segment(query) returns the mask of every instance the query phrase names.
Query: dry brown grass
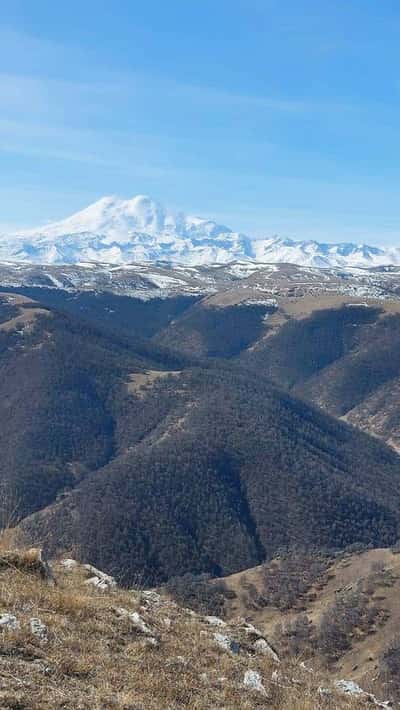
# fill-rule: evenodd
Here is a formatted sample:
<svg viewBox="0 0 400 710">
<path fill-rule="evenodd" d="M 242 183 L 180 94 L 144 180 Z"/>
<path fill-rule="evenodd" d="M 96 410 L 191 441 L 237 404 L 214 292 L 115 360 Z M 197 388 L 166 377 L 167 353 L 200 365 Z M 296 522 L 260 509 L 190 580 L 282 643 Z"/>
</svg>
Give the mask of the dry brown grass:
<svg viewBox="0 0 400 710">
<path fill-rule="evenodd" d="M 0 630 L 0 707 L 17 710 L 90 709 L 153 710 L 187 708 L 191 710 L 273 708 L 277 710 L 301 710 L 362 708 L 368 705 L 334 694 L 324 698 L 318 695 L 318 686 L 326 681 L 303 670 L 297 662 L 283 663 L 278 667 L 279 679 L 274 681 L 273 674 L 277 668 L 269 658 L 250 654 L 244 643 L 241 654 L 233 655 L 219 648 L 213 637 L 217 629 L 198 616 L 167 600 L 143 607 L 144 599 L 140 592 L 115 589 L 104 592 L 86 584 L 88 572 L 80 565 L 69 571 L 55 563 L 54 570 L 58 585 L 52 587 L 39 577 L 15 566 L 0 571 L 0 613 L 7 612 L 16 616 L 21 626 L 17 631 Z M 119 607 L 139 612 L 159 640 L 156 646 L 134 629 L 129 618 L 119 616 L 116 611 Z M 243 686 L 244 672 L 249 669 L 257 670 L 262 676 L 266 691 L 266 697 Z M 47 640 L 42 640 L 31 632 L 29 620 L 36 616 L 47 626 Z M 239 638 L 240 626 L 233 625 L 219 631 Z"/>
<path fill-rule="evenodd" d="M 181 371 L 171 371 L 147 370 L 145 372 L 139 373 L 132 373 L 129 377 L 129 381 L 127 385 L 128 392 L 135 395 L 140 398 L 144 398 L 144 397 L 148 391 L 157 381 L 167 377 L 178 377 L 181 373 Z"/>
</svg>

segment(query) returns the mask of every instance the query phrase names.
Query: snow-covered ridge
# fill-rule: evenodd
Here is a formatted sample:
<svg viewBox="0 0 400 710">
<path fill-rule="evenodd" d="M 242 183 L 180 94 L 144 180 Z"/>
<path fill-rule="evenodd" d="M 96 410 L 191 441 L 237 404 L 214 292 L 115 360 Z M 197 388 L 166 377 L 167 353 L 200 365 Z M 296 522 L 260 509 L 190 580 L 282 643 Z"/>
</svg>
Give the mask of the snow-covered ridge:
<svg viewBox="0 0 400 710">
<path fill-rule="evenodd" d="M 17 234 L 0 236 L 0 261 L 9 261 L 42 264 L 75 264 L 81 262 L 100 262 L 112 264 L 164 261 L 171 263 L 188 265 L 223 264 L 236 260 L 276 263 L 290 263 L 321 268 L 344 267 L 371 267 L 400 264 L 400 247 L 382 248 L 347 243 L 333 244 L 277 238 L 257 240 L 210 220 L 171 212 L 148 196 L 139 195 L 131 199 L 122 199 L 115 197 L 105 197 L 66 219 L 40 228 L 21 232 Z"/>
<path fill-rule="evenodd" d="M 321 243 L 313 240 L 296 241 L 289 239 L 274 238 L 272 239 L 253 241 L 253 247 L 255 259 L 272 263 L 289 263 L 320 268 L 330 268 L 341 267 L 345 268 L 354 267 L 366 268 L 400 264 L 400 247 L 380 248 L 364 244 L 342 243 Z"/>
<path fill-rule="evenodd" d="M 269 305 L 278 298 L 329 295 L 342 295 L 357 299 L 357 305 L 366 299 L 381 300 L 400 300 L 400 267 L 377 268 L 373 269 L 351 268 L 346 269 L 338 268 L 326 269 L 288 264 L 268 264 L 259 262 L 237 261 L 221 265 L 206 265 L 194 266 L 174 265 L 164 262 L 112 265 L 105 263 L 86 263 L 63 265 L 41 265 L 6 262 L 0 263 L 0 283 L 3 289 L 28 288 L 60 289 L 72 293 L 87 291 L 94 293 L 110 293 L 138 298 L 144 300 L 182 296 L 207 297 L 215 304 L 230 303 Z"/>
</svg>

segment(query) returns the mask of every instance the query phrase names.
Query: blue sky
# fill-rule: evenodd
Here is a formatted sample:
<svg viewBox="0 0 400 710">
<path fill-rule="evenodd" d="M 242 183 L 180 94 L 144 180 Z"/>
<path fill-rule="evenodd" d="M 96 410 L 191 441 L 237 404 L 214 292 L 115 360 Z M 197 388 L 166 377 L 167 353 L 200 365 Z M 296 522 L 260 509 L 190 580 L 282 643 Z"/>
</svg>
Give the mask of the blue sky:
<svg viewBox="0 0 400 710">
<path fill-rule="evenodd" d="M 218 219 L 247 233 L 390 244 L 400 243 L 400 7 L 397 0 L 151 0 L 139 2 L 135 0 L 69 0 L 68 4 L 45 0 L 2 0 L 0 35 L 0 230 L 37 225 L 66 216 L 107 193 L 128 197 L 145 192 L 174 208 Z"/>
</svg>

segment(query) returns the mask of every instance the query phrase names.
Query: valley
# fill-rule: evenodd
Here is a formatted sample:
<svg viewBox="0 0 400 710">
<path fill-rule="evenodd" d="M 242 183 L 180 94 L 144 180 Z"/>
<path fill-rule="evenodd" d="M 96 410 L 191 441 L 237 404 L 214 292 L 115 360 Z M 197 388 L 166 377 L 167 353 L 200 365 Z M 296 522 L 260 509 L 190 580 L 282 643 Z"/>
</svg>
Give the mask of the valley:
<svg viewBox="0 0 400 710">
<path fill-rule="evenodd" d="M 391 552 L 400 537 L 400 407 L 398 398 L 400 317 L 400 272 L 397 267 L 369 269 L 319 269 L 288 264 L 231 263 L 225 265 L 190 267 L 167 264 L 134 264 L 128 267 L 103 264 L 57 265 L 0 264 L 0 368 L 1 518 L 4 529 L 10 524 L 21 546 L 39 543 L 52 560 L 70 554 L 113 574 L 123 587 L 164 587 L 182 606 L 191 606 L 202 588 L 201 613 L 216 613 L 229 621 L 244 616 L 289 660 L 298 657 L 329 681 L 347 678 L 372 696 L 398 699 L 388 645 L 397 635 L 397 555 Z M 217 603 L 200 580 L 220 579 L 224 590 Z M 336 602 L 345 605 L 332 612 L 336 619 L 326 638 L 321 636 Z M 298 559 L 280 579 L 279 567 L 297 553 Z M 342 610 L 350 630 L 337 626 Z M 355 619 L 347 622 L 349 604 Z"/>
</svg>

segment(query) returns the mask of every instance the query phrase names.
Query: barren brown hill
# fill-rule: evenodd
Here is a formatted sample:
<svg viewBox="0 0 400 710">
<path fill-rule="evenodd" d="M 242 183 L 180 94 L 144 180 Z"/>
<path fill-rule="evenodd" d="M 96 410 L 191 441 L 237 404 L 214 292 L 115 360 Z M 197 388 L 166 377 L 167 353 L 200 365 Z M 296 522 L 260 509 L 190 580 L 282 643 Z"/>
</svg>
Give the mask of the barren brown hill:
<svg viewBox="0 0 400 710">
<path fill-rule="evenodd" d="M 309 668 L 324 670 L 333 678 L 345 677 L 373 692 L 390 697 L 397 707 L 400 700 L 400 668 L 395 662 L 400 652 L 400 555 L 398 551 L 385 548 L 328 556 L 297 551 L 270 562 L 223 579 L 229 592 L 224 605 L 227 619 L 242 616 L 261 629 L 274 644 L 279 653 L 302 659 Z"/>
</svg>

